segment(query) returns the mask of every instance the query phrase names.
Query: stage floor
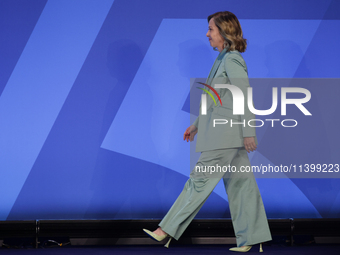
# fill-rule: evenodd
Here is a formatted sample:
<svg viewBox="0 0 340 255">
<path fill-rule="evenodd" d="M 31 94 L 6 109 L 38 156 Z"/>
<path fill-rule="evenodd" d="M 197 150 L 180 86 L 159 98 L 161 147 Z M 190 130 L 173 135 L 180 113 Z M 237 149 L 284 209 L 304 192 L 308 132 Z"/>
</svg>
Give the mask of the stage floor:
<svg viewBox="0 0 340 255">
<path fill-rule="evenodd" d="M 0 248 L 0 254 L 13 254 L 17 255 L 28 254 L 66 255 L 70 254 L 89 255 L 100 255 L 115 254 L 120 255 L 143 254 L 147 255 L 158 254 L 167 254 L 186 255 L 190 254 L 197 255 L 233 254 L 241 254 L 236 252 L 232 252 L 227 249 L 231 248 L 234 245 L 173 245 L 168 249 L 161 246 L 150 245 L 136 246 L 129 246 L 123 245 L 125 246 L 75 246 L 55 247 L 32 249 L 34 248 L 28 249 Z M 263 245 L 264 253 L 261 254 L 274 255 L 318 255 L 322 254 L 331 255 L 340 255 L 340 245 L 322 244 L 313 244 L 311 245 L 290 246 L 278 245 Z M 258 253 L 259 245 L 253 247 L 247 254 L 251 254 Z"/>
</svg>

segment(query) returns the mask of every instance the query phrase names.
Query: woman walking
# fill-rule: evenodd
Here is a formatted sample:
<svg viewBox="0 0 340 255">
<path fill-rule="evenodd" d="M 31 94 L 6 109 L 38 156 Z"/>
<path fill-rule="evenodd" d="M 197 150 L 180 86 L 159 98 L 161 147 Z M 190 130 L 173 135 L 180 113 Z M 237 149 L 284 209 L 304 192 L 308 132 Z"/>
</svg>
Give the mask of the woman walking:
<svg viewBox="0 0 340 255">
<path fill-rule="evenodd" d="M 204 114 L 200 110 L 200 115 L 192 125 L 186 129 L 183 140 L 192 141 L 197 133 L 196 150 L 202 153 L 195 167 L 190 173 L 190 177 L 186 183 L 183 190 L 164 218 L 159 224 L 159 228 L 152 232 L 144 229 L 147 234 L 155 240 L 160 241 L 169 236 L 168 247 L 172 237 L 178 240 L 184 231 L 198 212 L 221 178 L 223 179 L 229 202 L 229 206 L 237 243 L 237 247 L 231 248 L 232 251 L 244 252 L 249 251 L 252 245 L 259 244 L 262 252 L 262 243 L 272 239 L 261 196 L 253 173 L 244 171 L 250 167 L 248 153 L 257 149 L 256 129 L 248 124 L 248 120 L 256 118 L 250 111 L 245 103 L 243 115 L 233 115 L 233 94 L 229 88 L 214 88 L 214 84 L 232 84 L 242 91 L 245 96 L 249 85 L 247 67 L 245 62 L 240 53 L 246 50 L 246 44 L 239 21 L 233 13 L 226 11 L 213 14 L 208 17 L 209 28 L 206 35 L 209 39 L 210 45 L 220 53 L 217 57 L 208 77 L 206 84 L 207 89 L 219 95 L 221 101 L 217 104 L 210 97 L 206 97 L 206 108 Z M 224 167 L 234 170 L 225 172 L 221 171 L 212 173 L 205 170 L 216 166 Z M 226 125 L 216 125 L 215 119 L 225 119 Z"/>
</svg>

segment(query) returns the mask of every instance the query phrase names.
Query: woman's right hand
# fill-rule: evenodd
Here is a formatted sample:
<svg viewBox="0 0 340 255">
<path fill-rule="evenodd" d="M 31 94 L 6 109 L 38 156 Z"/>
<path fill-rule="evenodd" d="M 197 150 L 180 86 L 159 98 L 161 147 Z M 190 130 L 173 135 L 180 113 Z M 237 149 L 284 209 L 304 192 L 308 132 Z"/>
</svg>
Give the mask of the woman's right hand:
<svg viewBox="0 0 340 255">
<path fill-rule="evenodd" d="M 192 125 L 191 126 L 187 128 L 185 132 L 183 137 L 185 141 L 186 139 L 187 143 L 189 140 L 192 141 L 194 140 L 194 136 L 196 135 L 197 131 L 198 131 L 196 126 Z"/>
</svg>

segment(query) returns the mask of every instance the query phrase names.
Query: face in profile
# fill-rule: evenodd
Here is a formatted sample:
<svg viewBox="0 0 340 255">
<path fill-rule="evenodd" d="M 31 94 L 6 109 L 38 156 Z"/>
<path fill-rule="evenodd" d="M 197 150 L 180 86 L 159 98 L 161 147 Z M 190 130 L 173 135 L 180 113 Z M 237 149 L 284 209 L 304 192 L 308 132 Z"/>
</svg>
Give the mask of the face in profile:
<svg viewBox="0 0 340 255">
<path fill-rule="evenodd" d="M 221 35 L 216 25 L 215 26 L 214 18 L 211 18 L 209 22 L 209 26 L 208 31 L 206 35 L 209 39 L 210 44 L 213 48 L 217 48 L 220 53 L 223 50 L 224 46 L 224 39 Z"/>
</svg>

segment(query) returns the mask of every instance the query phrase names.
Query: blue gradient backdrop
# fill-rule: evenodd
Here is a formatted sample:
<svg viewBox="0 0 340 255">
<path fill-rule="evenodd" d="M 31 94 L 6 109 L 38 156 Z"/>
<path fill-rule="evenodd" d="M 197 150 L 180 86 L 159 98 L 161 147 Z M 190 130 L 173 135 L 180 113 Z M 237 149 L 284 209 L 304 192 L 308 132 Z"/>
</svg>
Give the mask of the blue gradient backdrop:
<svg viewBox="0 0 340 255">
<path fill-rule="evenodd" d="M 323 78 L 324 86 L 311 86 L 312 98 L 309 108 L 314 116 L 296 129 L 264 128 L 258 130 L 259 150 L 250 155 L 252 164 L 265 164 L 340 163 L 339 133 L 340 123 L 338 116 L 340 87 L 339 78 L 340 4 L 337 0 L 240 1 L 114 0 L 1 0 L 0 8 L 0 220 L 55 219 L 117 219 L 162 218 L 181 191 L 190 171 L 190 157 L 198 157 L 190 152 L 190 145 L 182 141 L 183 132 L 190 123 L 190 78 L 207 76 L 217 53 L 212 50 L 205 35 L 207 28 L 206 17 L 216 11 L 229 10 L 238 15 L 249 47 L 243 55 L 247 63 L 250 78 Z M 340 178 L 258 178 L 258 183 L 269 218 L 334 218 L 340 216 Z M 203 218 L 215 218 L 230 217 L 227 197 L 220 183 L 196 217 Z M 254 105 L 266 104 L 259 93 Z"/>
</svg>

